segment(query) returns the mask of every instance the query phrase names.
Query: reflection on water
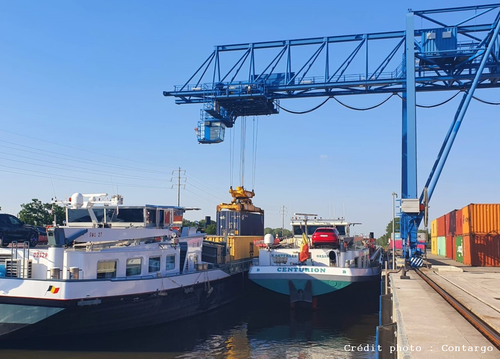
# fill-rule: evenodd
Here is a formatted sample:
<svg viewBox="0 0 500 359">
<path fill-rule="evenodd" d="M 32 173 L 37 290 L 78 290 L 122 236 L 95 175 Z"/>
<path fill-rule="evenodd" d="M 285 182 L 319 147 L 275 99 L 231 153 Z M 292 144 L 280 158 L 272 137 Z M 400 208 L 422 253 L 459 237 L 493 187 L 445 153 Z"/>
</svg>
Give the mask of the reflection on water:
<svg viewBox="0 0 500 359">
<path fill-rule="evenodd" d="M 314 359 L 319 358 L 375 358 L 375 352 L 350 352 L 345 350 L 345 346 L 372 345 L 375 341 L 375 329 L 378 323 L 377 311 L 378 299 L 376 295 L 358 302 L 354 302 L 346 298 L 345 302 L 328 309 L 306 310 L 290 310 L 288 306 L 279 304 L 263 296 L 245 299 L 199 317 L 155 327 L 124 331 L 119 333 L 57 338 L 46 340 L 31 339 L 22 341 L 0 342 L 0 358 L 31 358 L 44 359 L 81 358 L 89 359 L 168 358 L 190 359 L 207 358 L 255 359 L 280 358 Z"/>
</svg>

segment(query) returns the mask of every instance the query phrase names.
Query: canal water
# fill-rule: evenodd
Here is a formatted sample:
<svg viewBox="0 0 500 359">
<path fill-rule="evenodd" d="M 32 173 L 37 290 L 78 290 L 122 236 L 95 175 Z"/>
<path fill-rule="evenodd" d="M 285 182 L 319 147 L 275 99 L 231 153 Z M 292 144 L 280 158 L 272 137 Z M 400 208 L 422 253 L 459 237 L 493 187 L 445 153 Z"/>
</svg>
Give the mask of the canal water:
<svg viewBox="0 0 500 359">
<path fill-rule="evenodd" d="M 197 359 L 201 358 L 260 359 L 282 359 L 286 358 L 309 359 L 338 358 L 376 358 L 374 349 L 376 329 L 378 322 L 378 293 L 362 293 L 354 293 L 355 297 L 346 296 L 336 300 L 331 307 L 315 309 L 290 309 L 289 304 L 276 302 L 273 298 L 262 293 L 253 297 L 243 299 L 201 316 L 159 326 L 112 333 L 81 336 L 74 336 L 46 339 L 32 338 L 20 341 L 0 341 L 0 358 L 74 359 L 117 359 L 142 358 L 146 359 L 161 358 Z"/>
</svg>

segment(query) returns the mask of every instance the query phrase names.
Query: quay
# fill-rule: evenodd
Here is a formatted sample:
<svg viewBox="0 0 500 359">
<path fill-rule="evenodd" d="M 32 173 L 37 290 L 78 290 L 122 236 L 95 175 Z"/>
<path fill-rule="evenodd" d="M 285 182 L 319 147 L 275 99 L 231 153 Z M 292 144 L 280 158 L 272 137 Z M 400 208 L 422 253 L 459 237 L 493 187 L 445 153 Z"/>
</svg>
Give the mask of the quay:
<svg viewBox="0 0 500 359">
<path fill-rule="evenodd" d="M 500 358 L 499 344 L 490 341 L 426 282 L 415 270 L 389 273 L 388 294 L 392 299 L 392 323 L 396 333 L 395 343 L 387 351 L 387 344 L 379 358 L 426 358 Z M 426 265 L 419 270 L 439 287 L 448 293 L 458 302 L 488 325 L 498 339 L 500 332 L 500 267 L 473 267 L 436 255 L 428 254 Z"/>
</svg>

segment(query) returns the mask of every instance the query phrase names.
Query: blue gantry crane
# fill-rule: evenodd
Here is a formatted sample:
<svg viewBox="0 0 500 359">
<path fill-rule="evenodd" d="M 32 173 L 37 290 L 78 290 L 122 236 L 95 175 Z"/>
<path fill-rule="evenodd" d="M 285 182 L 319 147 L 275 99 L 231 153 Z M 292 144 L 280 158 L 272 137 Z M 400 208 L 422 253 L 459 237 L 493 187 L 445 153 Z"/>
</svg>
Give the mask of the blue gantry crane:
<svg viewBox="0 0 500 359">
<path fill-rule="evenodd" d="M 387 99 L 398 95 L 402 100 L 402 165 L 400 230 L 404 245 L 404 255 L 414 267 L 422 265 L 421 254 L 417 246 L 417 230 L 423 220 L 427 224 L 427 208 L 466 111 L 476 89 L 498 88 L 500 76 L 499 32 L 500 26 L 500 4 L 461 7 L 407 12 L 406 29 L 399 31 L 336 36 L 215 46 L 215 49 L 185 84 L 162 94 L 175 97 L 177 104 L 202 104 L 201 118 L 198 123 L 198 142 L 211 144 L 224 141 L 225 128 L 231 128 L 238 117 L 276 114 L 285 109 L 280 100 L 299 98 L 325 98 L 318 107 L 332 99 L 339 102 L 342 95 L 387 94 Z M 455 91 L 455 96 L 461 94 L 462 98 L 422 192 L 417 192 L 416 92 Z M 416 16 L 429 26 L 417 29 L 414 25 Z M 222 57 L 229 66 L 222 66 Z"/>
</svg>

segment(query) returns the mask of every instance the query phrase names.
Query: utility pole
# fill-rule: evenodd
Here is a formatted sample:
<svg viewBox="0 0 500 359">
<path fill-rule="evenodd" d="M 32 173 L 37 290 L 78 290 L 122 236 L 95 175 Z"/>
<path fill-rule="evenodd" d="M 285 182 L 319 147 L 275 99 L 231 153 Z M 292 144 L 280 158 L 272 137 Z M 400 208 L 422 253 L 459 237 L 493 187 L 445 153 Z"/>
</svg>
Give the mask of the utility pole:
<svg viewBox="0 0 500 359">
<path fill-rule="evenodd" d="M 281 211 L 280 211 L 282 215 L 282 219 L 281 236 L 283 239 L 284 235 L 284 225 L 285 211 L 285 207 L 283 204 Z"/>
<path fill-rule="evenodd" d="M 185 189 L 185 184 L 181 184 L 181 180 L 184 180 L 185 182 L 186 178 L 185 177 L 181 177 L 181 173 L 185 174 L 185 172 L 183 169 L 182 171 L 180 167 L 178 168 L 180 169 L 172 171 L 172 175 L 174 175 L 176 171 L 177 173 L 177 183 L 172 185 L 171 189 L 172 187 L 173 189 L 175 185 L 177 188 L 177 206 L 180 206 L 180 194 L 181 186 L 184 186 Z M 173 182 L 174 178 L 173 179 L 172 177 L 171 182 Z"/>
</svg>

